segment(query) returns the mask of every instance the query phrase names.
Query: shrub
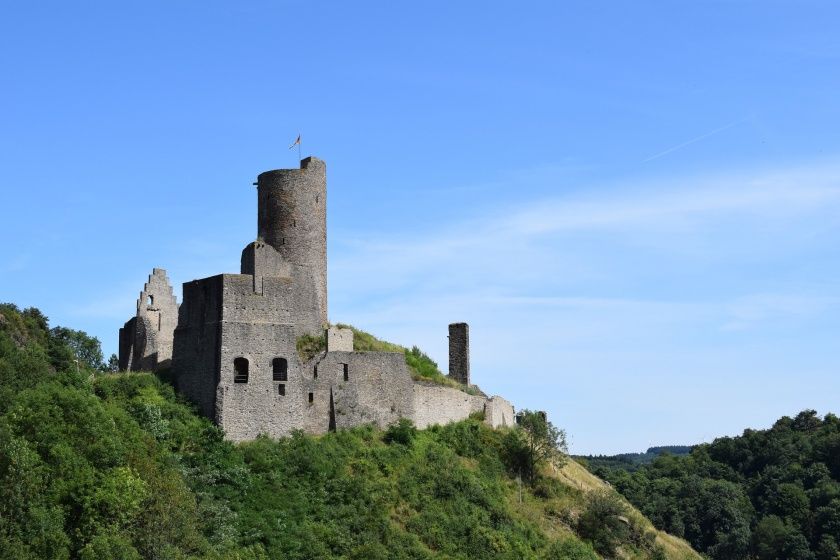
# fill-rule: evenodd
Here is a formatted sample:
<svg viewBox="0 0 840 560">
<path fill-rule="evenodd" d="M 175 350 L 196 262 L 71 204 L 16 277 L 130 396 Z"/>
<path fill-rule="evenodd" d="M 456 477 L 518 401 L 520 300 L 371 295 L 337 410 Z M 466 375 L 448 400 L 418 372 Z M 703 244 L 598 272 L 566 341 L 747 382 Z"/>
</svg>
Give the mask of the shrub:
<svg viewBox="0 0 840 560">
<path fill-rule="evenodd" d="M 629 509 L 614 491 L 605 491 L 591 492 L 587 498 L 586 507 L 580 516 L 578 523 L 578 532 L 580 536 L 590 542 L 598 553 L 605 556 L 613 556 L 618 546 L 630 541 L 631 535 L 630 525 L 628 517 Z"/>
<path fill-rule="evenodd" d="M 570 538 L 563 540 L 554 541 L 542 556 L 543 560 L 598 560 L 598 557 L 591 546 L 574 538 Z"/>
<path fill-rule="evenodd" d="M 406 418 L 400 418 L 397 422 L 390 425 L 383 436 L 383 440 L 387 443 L 395 443 L 408 446 L 412 444 L 417 434 L 417 430 L 412 421 Z"/>
</svg>

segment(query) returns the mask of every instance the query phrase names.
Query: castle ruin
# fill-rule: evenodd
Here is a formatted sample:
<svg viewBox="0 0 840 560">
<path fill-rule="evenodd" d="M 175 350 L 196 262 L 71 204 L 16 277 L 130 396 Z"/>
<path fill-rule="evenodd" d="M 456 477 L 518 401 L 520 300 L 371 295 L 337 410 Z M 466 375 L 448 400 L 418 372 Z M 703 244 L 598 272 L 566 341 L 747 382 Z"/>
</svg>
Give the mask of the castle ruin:
<svg viewBox="0 0 840 560">
<path fill-rule="evenodd" d="M 484 412 L 486 422 L 493 426 L 514 424 L 514 410 L 510 403 L 500 397 L 487 397 L 478 390 L 469 392 L 421 379 L 413 380 L 402 352 L 354 352 L 352 330 L 329 326 L 327 312 L 326 167 L 324 161 L 311 157 L 302 160 L 299 169 L 270 170 L 257 176 L 258 238 L 242 250 L 240 274 L 222 274 L 184 283 L 182 305 L 176 303 L 164 271 L 155 268 L 138 301 L 137 314 L 120 331 L 120 369 L 127 370 L 170 368 L 177 389 L 223 429 L 227 438 L 236 441 L 252 439 L 263 433 L 277 438 L 298 429 L 314 435 L 371 422 L 382 428 L 403 417 L 412 419 L 419 428 L 462 419 L 475 412 Z M 464 322 L 450 325 L 450 377 L 470 387 L 468 327 Z M 306 335 L 326 337 L 326 348 L 309 359 L 301 358 L 296 343 Z"/>
</svg>

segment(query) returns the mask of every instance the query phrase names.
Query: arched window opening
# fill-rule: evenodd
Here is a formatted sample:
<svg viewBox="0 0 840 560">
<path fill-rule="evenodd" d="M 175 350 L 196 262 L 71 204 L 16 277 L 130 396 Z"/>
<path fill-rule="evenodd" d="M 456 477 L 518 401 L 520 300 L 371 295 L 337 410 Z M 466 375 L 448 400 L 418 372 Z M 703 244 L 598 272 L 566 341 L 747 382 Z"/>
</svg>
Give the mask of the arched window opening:
<svg viewBox="0 0 840 560">
<path fill-rule="evenodd" d="M 273 377 L 273 381 L 279 381 L 283 382 L 287 381 L 288 369 L 288 363 L 286 359 L 277 357 L 273 359 L 272 363 Z"/>
<path fill-rule="evenodd" d="M 242 357 L 234 358 L 233 366 L 234 364 L 234 383 L 248 383 L 249 368 L 249 364 L 248 360 Z"/>
<path fill-rule="evenodd" d="M 154 298 L 152 295 L 148 295 L 150 296 L 147 296 L 147 300 L 146 302 L 148 306 L 153 306 L 154 304 Z"/>
</svg>

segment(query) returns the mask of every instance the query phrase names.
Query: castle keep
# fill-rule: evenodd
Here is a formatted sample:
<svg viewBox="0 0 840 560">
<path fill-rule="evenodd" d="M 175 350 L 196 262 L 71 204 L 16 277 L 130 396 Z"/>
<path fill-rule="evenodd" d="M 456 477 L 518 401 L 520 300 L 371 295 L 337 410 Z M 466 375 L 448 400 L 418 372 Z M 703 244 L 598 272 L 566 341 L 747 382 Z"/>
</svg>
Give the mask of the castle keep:
<svg viewBox="0 0 840 560">
<path fill-rule="evenodd" d="M 326 165 L 312 156 L 301 161 L 300 169 L 266 171 L 257 177 L 258 238 L 242 250 L 240 274 L 221 274 L 183 284 L 183 301 L 178 307 L 163 269 L 154 269 L 137 303 L 137 314 L 120 331 L 120 369 L 152 370 L 170 367 L 178 390 L 197 405 L 202 413 L 215 421 L 233 441 L 252 439 L 260 434 L 281 437 L 296 429 L 315 434 L 371 422 L 382 428 L 402 417 L 410 418 L 420 427 L 462 419 L 474 412 L 484 411 L 486 421 L 493 426 L 513 424 L 514 408 L 502 398 L 468 393 L 458 389 L 412 378 L 402 353 L 353 351 L 353 331 L 329 326 L 327 312 L 326 191 Z M 468 326 L 464 323 L 450 324 L 450 377 L 469 386 Z M 309 359 L 301 358 L 296 347 L 299 337 L 326 335 L 326 349 Z"/>
</svg>

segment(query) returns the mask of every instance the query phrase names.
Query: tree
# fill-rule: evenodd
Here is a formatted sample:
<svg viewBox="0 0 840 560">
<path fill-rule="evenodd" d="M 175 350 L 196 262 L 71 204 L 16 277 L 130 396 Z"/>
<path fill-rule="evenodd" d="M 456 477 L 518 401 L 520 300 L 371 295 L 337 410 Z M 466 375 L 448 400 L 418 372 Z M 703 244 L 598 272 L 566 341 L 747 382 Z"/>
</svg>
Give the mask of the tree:
<svg viewBox="0 0 840 560">
<path fill-rule="evenodd" d="M 115 354 L 111 354 L 108 361 L 107 367 L 107 371 L 114 373 L 119 371 L 119 357 Z"/>
<path fill-rule="evenodd" d="M 80 366 L 88 369 L 99 370 L 104 369 L 104 361 L 101 349 L 100 341 L 95 337 L 91 337 L 84 332 L 62 327 L 56 327 L 50 330 L 51 336 L 54 340 L 63 344 L 71 349 Z"/>
<path fill-rule="evenodd" d="M 556 427 L 547 420 L 545 413 L 538 411 L 531 411 L 526 409 L 517 414 L 517 426 L 506 435 L 504 441 L 504 449 L 508 466 L 511 471 L 522 475 L 526 480 L 533 482 L 537 476 L 540 467 L 549 461 L 564 462 L 567 451 L 566 435 L 564 431 Z"/>
</svg>

